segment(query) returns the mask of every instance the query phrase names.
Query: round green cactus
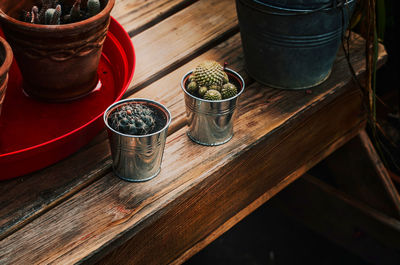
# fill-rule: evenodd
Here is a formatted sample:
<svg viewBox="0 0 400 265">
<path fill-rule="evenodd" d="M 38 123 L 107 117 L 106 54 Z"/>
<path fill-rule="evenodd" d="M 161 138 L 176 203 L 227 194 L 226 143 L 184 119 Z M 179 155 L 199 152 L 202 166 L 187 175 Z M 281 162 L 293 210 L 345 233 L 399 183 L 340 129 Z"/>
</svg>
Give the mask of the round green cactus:
<svg viewBox="0 0 400 265">
<path fill-rule="evenodd" d="M 206 86 L 208 87 L 212 85 L 216 85 L 220 86 L 223 84 L 224 80 L 224 70 L 222 66 L 218 63 L 215 61 L 206 60 L 208 61 L 204 61 L 197 66 L 193 72 L 194 78 L 193 76 L 195 82 L 200 86 Z"/>
<path fill-rule="evenodd" d="M 223 99 L 227 99 L 235 96 L 236 94 L 237 96 L 237 90 L 236 86 L 230 83 L 224 84 L 221 90 L 221 94 Z"/>
<path fill-rule="evenodd" d="M 224 84 L 225 84 L 229 82 L 229 78 L 226 72 L 224 72 L 223 83 Z"/>
<path fill-rule="evenodd" d="M 220 92 L 221 92 L 221 86 L 216 85 L 212 85 L 208 88 L 211 90 L 216 90 Z"/>
<path fill-rule="evenodd" d="M 215 90 L 209 90 L 205 93 L 204 98 L 204 99 L 209 100 L 221 100 L 222 98 L 221 93 L 219 91 Z"/>
<path fill-rule="evenodd" d="M 108 122 L 111 128 L 125 134 L 136 135 L 143 135 L 147 134 L 151 132 L 155 126 L 155 122 L 154 113 L 150 108 L 144 105 L 138 104 L 126 104 L 112 112 L 108 118 Z"/>
<path fill-rule="evenodd" d="M 200 97 L 205 97 L 203 96 L 207 93 L 208 89 L 207 87 L 203 86 L 199 88 L 198 93 Z"/>
<path fill-rule="evenodd" d="M 187 89 L 186 89 L 189 93 L 193 95 L 195 94 L 197 90 L 197 86 L 196 82 L 193 81 L 191 82 L 187 85 Z"/>
</svg>

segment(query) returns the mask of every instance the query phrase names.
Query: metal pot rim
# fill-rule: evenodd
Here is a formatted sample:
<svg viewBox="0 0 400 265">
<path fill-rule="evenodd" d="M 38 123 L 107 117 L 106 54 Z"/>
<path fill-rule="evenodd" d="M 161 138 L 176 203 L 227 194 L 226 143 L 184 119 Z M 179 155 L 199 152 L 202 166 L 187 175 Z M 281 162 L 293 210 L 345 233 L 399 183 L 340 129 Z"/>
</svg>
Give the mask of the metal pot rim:
<svg viewBox="0 0 400 265">
<path fill-rule="evenodd" d="M 108 129 L 117 134 L 120 135 L 133 138 L 142 138 L 152 136 L 160 133 L 168 128 L 171 122 L 172 118 L 172 116 L 170 112 L 165 106 L 160 103 L 153 100 L 142 98 L 129 98 L 127 99 L 121 100 L 114 103 L 108 107 L 105 111 L 103 115 L 103 120 Z M 108 116 L 112 110 L 113 110 L 117 107 L 128 103 L 136 103 L 134 102 L 141 103 L 145 103 L 143 104 L 149 103 L 153 105 L 151 106 L 157 107 L 165 113 L 167 117 L 167 121 L 165 125 L 159 130 L 155 132 L 150 134 L 140 135 L 135 135 L 125 134 L 118 131 L 112 128 L 109 125 L 107 121 Z"/>
<path fill-rule="evenodd" d="M 193 70 L 190 71 L 184 75 L 181 81 L 181 87 L 184 92 L 185 93 L 192 98 L 199 100 L 203 102 L 213 103 L 220 102 L 226 102 L 236 98 L 240 96 L 243 92 L 245 88 L 245 83 L 243 79 L 240 74 L 233 70 L 229 68 L 226 68 L 223 70 L 231 74 L 236 77 L 241 84 L 241 88 L 239 92 L 233 97 L 225 99 L 219 100 L 208 100 L 197 97 L 191 94 L 186 90 L 185 85 L 186 80 L 189 76 L 189 75 L 193 73 Z"/>
</svg>

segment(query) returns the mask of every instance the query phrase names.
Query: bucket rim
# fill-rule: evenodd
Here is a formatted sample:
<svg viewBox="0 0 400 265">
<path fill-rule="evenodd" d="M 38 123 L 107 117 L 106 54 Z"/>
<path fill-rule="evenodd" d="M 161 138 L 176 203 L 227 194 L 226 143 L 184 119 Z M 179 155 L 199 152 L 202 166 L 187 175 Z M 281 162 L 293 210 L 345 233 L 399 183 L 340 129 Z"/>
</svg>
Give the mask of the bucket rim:
<svg viewBox="0 0 400 265">
<path fill-rule="evenodd" d="M 341 8 L 349 5 L 356 1 L 354 0 L 333 0 L 329 3 L 323 5 L 319 7 L 314 9 L 310 9 L 292 8 L 272 4 L 260 1 L 261 0 L 237 0 L 245 4 L 249 5 L 253 7 L 256 5 L 260 6 L 263 8 L 271 9 L 275 11 L 269 11 L 269 13 L 277 15 L 284 15 L 309 14 L 332 9 Z"/>
</svg>

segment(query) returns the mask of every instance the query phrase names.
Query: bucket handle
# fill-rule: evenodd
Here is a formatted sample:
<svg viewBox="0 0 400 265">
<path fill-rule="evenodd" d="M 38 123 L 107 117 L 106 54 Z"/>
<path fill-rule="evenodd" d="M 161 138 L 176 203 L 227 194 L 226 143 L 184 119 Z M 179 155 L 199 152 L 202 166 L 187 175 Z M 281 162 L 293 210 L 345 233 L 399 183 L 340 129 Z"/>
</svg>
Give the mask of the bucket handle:
<svg viewBox="0 0 400 265">
<path fill-rule="evenodd" d="M 263 2 L 259 0 L 252 0 L 251 2 L 256 2 L 259 6 L 266 7 L 262 10 L 266 13 L 274 15 L 287 16 L 303 15 L 308 14 L 314 13 L 325 10 L 333 8 L 341 8 L 354 2 L 356 0 L 333 0 L 329 3 L 315 9 L 294 9 L 282 7 L 277 6 Z M 250 3 L 250 1 L 238 0 L 240 1 L 244 4 L 251 6 L 255 4 Z M 276 12 L 274 11 L 272 10 L 276 10 Z"/>
</svg>

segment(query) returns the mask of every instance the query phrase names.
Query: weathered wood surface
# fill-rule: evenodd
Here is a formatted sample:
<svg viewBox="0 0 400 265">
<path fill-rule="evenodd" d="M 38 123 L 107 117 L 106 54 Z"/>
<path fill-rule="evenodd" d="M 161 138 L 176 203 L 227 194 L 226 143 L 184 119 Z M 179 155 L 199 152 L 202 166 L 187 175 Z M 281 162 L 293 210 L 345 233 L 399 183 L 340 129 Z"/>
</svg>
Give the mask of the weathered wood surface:
<svg viewBox="0 0 400 265">
<path fill-rule="evenodd" d="M 108 143 L 104 132 L 77 153 L 66 159 L 54 165 L 40 171 L 13 180 L 2 182 L 0 186 L 0 240 L 24 224 L 67 198 L 76 192 L 110 171 L 111 160 Z M 143 90 L 148 92 L 140 92 L 133 96 L 154 98 L 165 104 L 171 111 L 173 119 L 169 132 L 175 131 L 185 125 L 184 110 L 181 100 L 184 98 L 180 91 L 179 84 L 181 76 L 196 63 L 203 59 L 210 58 L 223 62 L 227 60 L 232 68 L 243 69 L 243 62 L 240 44 L 240 39 L 237 34 L 236 37 L 213 47 L 205 53 L 197 56 L 191 55 L 195 59 L 177 70 L 165 76 L 157 82 Z M 213 36 L 217 38 L 221 35 L 226 35 L 225 28 L 220 26 Z M 196 27 L 206 28 L 209 22 L 205 20 L 200 20 L 196 22 Z M 198 39 L 188 42 L 192 38 L 188 38 L 186 50 L 196 46 Z M 179 19 L 175 19 L 176 25 L 169 23 L 170 28 L 179 27 Z M 154 8 L 154 4 L 144 5 L 139 8 Z M 152 10 L 141 10 L 142 13 L 152 13 Z M 130 1 L 121 1 L 125 5 L 129 5 Z M 211 43 L 215 43 L 215 39 L 207 39 Z M 138 74 L 134 74 L 133 85 Z M 206 12 L 210 14 L 215 10 L 211 9 Z M 212 46 L 206 43 L 203 39 L 204 46 Z M 165 10 L 156 9 L 161 13 Z M 246 78 L 244 71 L 240 72 Z M 139 44 L 136 40 L 135 47 Z"/>
<path fill-rule="evenodd" d="M 222 146 L 209 148 L 193 144 L 185 135 L 185 126 L 183 96 L 179 85 L 181 77 L 201 60 L 206 58 L 229 62 L 232 68 L 243 74 L 246 80 L 251 80 L 245 75 L 239 35 L 233 35 L 237 30 L 236 15 L 228 14 L 221 4 L 234 9 L 234 1 L 215 1 L 196 2 L 164 19 L 150 28 L 133 37 L 136 53 L 146 53 L 137 69 L 129 92 L 140 90 L 131 96 L 155 99 L 169 106 L 174 117 L 167 143 L 162 173 L 152 181 L 139 184 L 132 184 L 121 181 L 111 174 L 108 144 L 103 133 L 79 152 L 67 159 L 48 168 L 25 177 L 5 182 L 0 187 L 0 236 L 0 263 L 36 262 L 69 264 L 84 259 L 95 261 L 114 249 L 120 248 L 130 258 L 129 252 L 137 253 L 132 259 L 145 262 L 150 256 L 143 250 L 125 248 L 122 243 L 133 246 L 141 239 L 148 246 L 166 246 L 162 243 L 169 242 L 168 249 L 172 252 L 161 254 L 160 261 L 184 260 L 231 226 L 255 207 L 253 201 L 264 202 L 354 135 L 364 126 L 365 117 L 361 109 L 361 97 L 358 90 L 354 88 L 343 54 L 338 55 L 331 78 L 308 94 L 303 91 L 283 91 L 266 88 L 255 83 L 249 86 L 242 97 L 239 110 L 242 114 L 235 124 L 235 136 L 229 143 Z M 352 46 L 352 62 L 358 76 L 364 72 L 362 39 L 355 39 Z M 280 157 L 288 156 L 294 152 L 287 165 L 277 160 L 279 152 L 283 152 Z M 171 42 L 168 33 L 184 39 L 178 46 Z M 214 211 L 208 215 L 199 213 L 223 205 L 221 215 Z M 174 1 L 166 10 L 177 10 L 183 7 L 181 3 Z M 169 55 L 169 49 L 174 46 L 184 53 Z M 333 115 L 332 123 L 326 124 L 322 114 Z M 380 64 L 385 60 L 386 55 L 381 46 L 379 57 Z M 202 223 L 208 224 L 197 231 L 191 225 Z M 259 179 L 255 176 L 263 172 L 266 177 Z M 173 227 L 168 218 L 178 221 Z M 176 237 L 182 241 L 178 246 L 175 241 Z M 268 162 L 259 167 L 260 160 Z M 336 104 L 343 106 L 336 112 Z M 298 153 L 299 148 L 304 148 L 304 153 Z M 159 36 L 164 42 L 149 43 L 158 41 Z M 151 229 L 154 224 L 160 225 L 155 229 Z M 188 17 L 197 20 L 189 22 Z M 157 240 L 150 240 L 152 234 Z M 203 12 L 204 17 L 195 12 Z M 318 119 L 324 121 L 323 127 Z M 118 260 L 114 255 L 110 254 L 113 259 Z M 318 139 L 317 143 L 309 142 Z"/>
<path fill-rule="evenodd" d="M 366 132 L 362 131 L 357 137 L 353 139 L 347 144 L 321 163 L 316 169 L 325 172 L 329 172 L 330 176 L 330 181 L 336 188 L 361 201 L 373 208 L 380 211 L 389 216 L 395 217 L 400 220 L 400 198 L 396 188 L 391 180 L 390 176 L 375 150 Z"/>
<path fill-rule="evenodd" d="M 235 137 L 227 144 L 213 148 L 196 145 L 189 141 L 185 134 L 185 127 L 168 137 L 162 173 L 152 181 L 139 184 L 131 184 L 119 180 L 110 173 L 74 195 L 70 198 L 26 225 L 0 242 L 1 257 L 5 263 L 12 263 L 21 259 L 25 261 L 72 263 L 84 258 L 99 259 L 104 253 L 99 250 L 112 250 L 132 236 L 151 238 L 147 236 L 153 222 L 160 222 L 160 226 L 153 231 L 164 240 L 171 240 L 176 237 L 166 237 L 171 223 L 160 217 L 174 217 L 180 220 L 181 212 L 189 214 L 191 210 L 201 213 L 196 205 L 211 209 L 207 203 L 224 203 L 224 196 L 238 198 L 224 206 L 227 211 L 207 220 L 212 224 L 191 233 L 179 233 L 175 231 L 176 236 L 186 237 L 189 242 L 181 241 L 186 246 L 195 243 L 217 228 L 236 213 L 270 189 L 278 191 L 335 149 L 326 149 L 345 135 L 353 135 L 363 127 L 365 118 L 361 110 L 361 96 L 359 90 L 354 87 L 344 61 L 339 61 L 333 70 L 332 77 L 323 85 L 313 90 L 313 94 L 307 94 L 303 91 L 287 91 L 275 90 L 254 84 L 247 88 L 241 100 L 240 115 L 235 126 Z M 175 249 L 170 249 L 163 258 L 166 262 L 176 258 L 169 256 Z M 258 179 L 258 174 L 264 170 L 268 171 L 268 177 Z M 220 194 L 218 197 L 202 200 L 206 194 Z M 135 255 L 139 260 L 152 255 L 140 255 L 138 250 Z M 330 123 L 320 122 L 327 115 L 332 118 Z M 282 157 L 287 157 L 293 168 L 289 168 Z M 261 161 L 265 162 L 262 167 L 254 166 Z M 184 227 L 185 223 L 181 224 L 177 222 L 178 228 Z M 197 222 L 206 222 L 198 216 Z M 250 184 L 248 189 L 240 190 Z M 129 245 L 138 241 L 129 241 Z M 339 84 L 334 80 L 342 80 Z M 292 177 L 281 179 L 287 175 Z M 186 228 L 193 229 L 192 225 Z"/>
<path fill-rule="evenodd" d="M 235 2 L 231 0 L 208 0 L 194 3 L 183 10 L 168 18 L 162 21 L 155 26 L 133 37 L 132 41 L 135 47 L 136 57 L 136 67 L 134 76 L 133 85 L 128 90 L 126 94 L 130 95 L 134 92 L 172 71 L 177 67 L 188 61 L 202 51 L 209 49 L 219 41 L 221 41 L 232 35 L 238 31 L 238 24 L 235 9 Z"/>
<path fill-rule="evenodd" d="M 131 37 L 141 32 L 193 3 L 198 0 L 134 0 L 136 1 L 128 0 L 117 0 L 111 14 L 120 24 L 122 24 Z"/>
<path fill-rule="evenodd" d="M 290 216 L 303 223 L 312 230 L 323 235 L 333 241 L 363 258 L 372 264 L 393 265 L 398 265 L 400 258 L 400 220 L 391 217 L 373 208 L 361 201 L 325 183 L 313 176 L 307 174 L 282 192 L 270 202 L 275 207 L 277 207 Z"/>
<path fill-rule="evenodd" d="M 32 262 L 48 263 L 53 262 L 67 264 L 90 258 L 97 259 L 104 253 L 99 251 L 116 247 L 134 235 L 133 247 L 135 253 L 130 259 L 132 263 L 151 264 L 173 261 L 175 255 L 214 230 L 237 212 L 269 190 L 280 190 L 328 154 L 323 155 L 329 146 L 344 135 L 354 130 L 353 135 L 364 126 L 365 118 L 362 114 L 360 90 L 352 90 L 342 86 L 329 91 L 317 91 L 321 94 L 305 96 L 303 91 L 289 94 L 285 91 L 274 91 L 254 83 L 244 93 L 239 116 L 235 129 L 235 137 L 225 145 L 212 148 L 193 144 L 185 134 L 186 128 L 182 128 L 168 138 L 162 172 L 157 178 L 144 183 L 134 184 L 121 181 L 110 173 L 64 202 L 25 226 L 0 242 L 1 256 L 3 263 Z M 321 118 L 330 118 L 331 123 L 320 123 Z M 156 249 L 164 249 L 156 255 L 151 255 Z M 113 256 L 111 260 L 118 262 L 117 257 Z M 259 177 L 261 172 L 265 173 L 263 178 Z M 338 105 L 348 107 L 338 109 Z M 290 161 L 290 166 L 286 163 L 281 161 Z"/>
</svg>

